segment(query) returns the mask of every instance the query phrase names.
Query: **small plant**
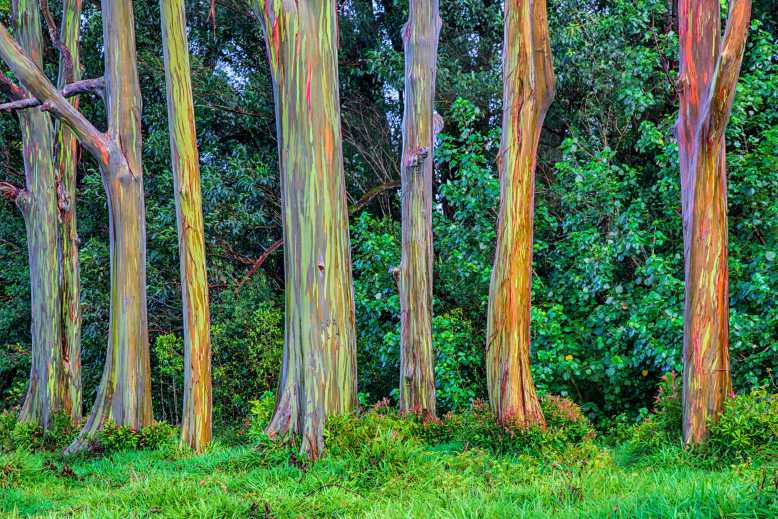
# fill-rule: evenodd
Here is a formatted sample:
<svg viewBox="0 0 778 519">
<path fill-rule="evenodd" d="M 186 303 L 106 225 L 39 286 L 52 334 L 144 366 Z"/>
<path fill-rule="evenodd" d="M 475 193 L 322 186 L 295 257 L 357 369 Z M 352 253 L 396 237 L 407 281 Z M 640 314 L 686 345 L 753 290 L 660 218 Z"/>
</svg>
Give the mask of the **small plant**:
<svg viewBox="0 0 778 519">
<path fill-rule="evenodd" d="M 96 437 L 97 446 L 105 452 L 114 452 L 134 450 L 152 450 L 160 448 L 170 442 L 174 436 L 176 429 L 165 422 L 156 422 L 143 428 L 139 431 L 126 426 L 120 426 L 109 420 L 98 433 Z"/>
<path fill-rule="evenodd" d="M 11 433 L 11 443 L 14 449 L 30 451 L 38 450 L 43 448 L 43 443 L 44 433 L 42 428 L 33 422 L 25 422 L 17 421 Z"/>
<path fill-rule="evenodd" d="M 251 408 L 250 409 L 251 418 L 249 427 L 247 433 L 247 437 L 254 443 L 262 443 L 267 437 L 265 430 L 271 419 L 275 406 L 275 394 L 271 391 L 266 391 L 261 395 L 259 399 L 250 401 Z"/>
<path fill-rule="evenodd" d="M 778 456 L 778 394 L 769 394 L 766 388 L 759 388 L 748 393 L 735 396 L 725 402 L 723 411 L 717 420 L 712 420 L 710 424 L 710 436 L 705 446 L 710 453 L 727 461 L 740 461 L 761 456 Z"/>
<path fill-rule="evenodd" d="M 49 428 L 43 433 L 43 447 L 47 450 L 55 451 L 63 449 L 71 443 L 78 431 L 71 419 L 66 413 L 55 413 L 50 419 Z"/>
</svg>

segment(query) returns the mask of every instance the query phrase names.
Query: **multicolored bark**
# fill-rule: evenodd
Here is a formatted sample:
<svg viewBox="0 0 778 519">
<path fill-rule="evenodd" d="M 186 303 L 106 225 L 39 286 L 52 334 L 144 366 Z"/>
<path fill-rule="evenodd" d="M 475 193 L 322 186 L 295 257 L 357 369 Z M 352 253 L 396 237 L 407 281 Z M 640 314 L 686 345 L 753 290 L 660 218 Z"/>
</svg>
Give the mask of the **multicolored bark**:
<svg viewBox="0 0 778 519">
<path fill-rule="evenodd" d="M 530 319 L 535 170 L 538 142 L 545 114 L 554 97 L 554 79 L 545 0 L 507 0 L 505 6 L 503 65 L 503 79 L 504 85 L 502 135 L 498 163 L 501 190 L 497 232 L 497 242 L 488 303 L 486 358 L 488 392 L 492 407 L 501 423 L 511 422 L 521 426 L 544 423 L 530 368 Z"/>
<path fill-rule="evenodd" d="M 438 38 L 441 24 L 439 13 L 438 0 L 410 0 L 408 21 L 403 29 L 405 57 L 405 72 L 403 138 L 401 166 L 402 196 L 402 259 L 397 275 L 401 309 L 400 360 L 400 411 L 435 416 L 436 410 L 432 339 L 433 248 L 432 229 L 432 199 L 433 153 L 435 126 L 440 120 L 434 109 Z"/>
<path fill-rule="evenodd" d="M 60 287 L 62 326 L 62 337 L 61 346 L 67 395 L 64 403 L 66 412 L 77 422 L 81 419 L 82 405 L 80 343 L 81 325 L 79 247 L 76 219 L 76 175 L 78 160 L 78 145 L 76 135 L 65 125 L 58 121 L 56 128 L 56 164 L 58 179 L 58 193 L 60 200 L 60 234 L 61 260 Z M 81 79 L 79 45 L 80 21 L 82 0 L 64 0 L 63 5 L 63 13 L 60 36 L 64 47 L 68 50 L 69 56 L 60 56 L 58 87 L 62 90 L 65 86 Z M 78 97 L 74 96 L 70 101 L 74 108 L 78 109 Z"/>
<path fill-rule="evenodd" d="M 191 75 L 186 30 L 185 5 L 183 0 L 160 0 L 163 45 L 167 90 L 167 100 L 171 154 L 177 216 L 184 323 L 184 398 L 181 442 L 201 453 L 211 439 L 212 429 L 211 357 L 209 305 L 199 164 L 191 81 Z"/>
<path fill-rule="evenodd" d="M 731 2 L 726 31 L 722 42 L 720 5 L 718 0 L 679 0 L 680 73 L 679 77 L 680 109 L 677 130 L 680 158 L 685 269 L 683 410 L 683 432 L 686 443 L 698 443 L 706 437 L 708 420 L 717 416 L 732 390 L 728 348 L 728 246 L 725 132 L 731 109 L 748 31 L 751 8 L 751 0 L 735 0 Z"/>
<path fill-rule="evenodd" d="M 53 135 L 50 115 L 37 107 L 19 111 L 26 188 L 16 196 L 16 202 L 24 217 L 27 234 L 31 288 L 31 332 L 32 344 L 30 377 L 27 393 L 19 415 L 20 421 L 32 421 L 47 429 L 52 414 L 63 410 L 66 393 L 60 337 L 62 326 L 60 311 L 58 250 L 58 208 L 55 167 L 53 159 Z M 42 57 L 43 43 L 38 2 L 34 0 L 15 0 L 13 4 L 17 38 L 32 62 L 40 68 L 43 64 Z"/>
<path fill-rule="evenodd" d="M 337 6 L 335 0 L 301 0 L 294 2 L 275 0 L 257 0 L 255 6 L 264 28 L 274 88 L 281 182 L 286 286 L 285 301 L 285 344 L 277 407 L 267 431 L 271 436 L 298 433 L 302 435 L 302 450 L 315 458 L 323 450 L 323 426 L 328 415 L 350 413 L 356 407 L 356 376 L 355 325 L 349 234 L 342 151 L 337 58 Z"/>
</svg>

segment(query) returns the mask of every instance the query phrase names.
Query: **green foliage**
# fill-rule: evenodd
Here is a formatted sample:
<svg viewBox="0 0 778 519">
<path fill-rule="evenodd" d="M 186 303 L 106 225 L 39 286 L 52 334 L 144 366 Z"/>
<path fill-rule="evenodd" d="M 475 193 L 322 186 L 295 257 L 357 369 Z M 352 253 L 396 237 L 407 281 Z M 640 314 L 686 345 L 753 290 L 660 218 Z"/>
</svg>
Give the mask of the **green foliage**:
<svg viewBox="0 0 778 519">
<path fill-rule="evenodd" d="M 760 388 L 747 393 L 734 396 L 726 401 L 723 411 L 717 420 L 710 422 L 710 436 L 706 443 L 707 449 L 714 455 L 726 462 L 742 461 L 758 457 L 771 457 L 775 460 L 778 455 L 778 394 L 770 394 L 766 388 Z"/>
<path fill-rule="evenodd" d="M 664 445 L 678 446 L 682 445 L 682 409 L 681 382 L 674 372 L 663 375 L 655 403 L 654 413 L 647 416 L 628 433 L 628 447 L 633 455 L 645 455 L 657 452 Z"/>
<path fill-rule="evenodd" d="M 436 396 L 439 412 L 459 411 L 469 407 L 472 401 L 485 395 L 485 375 L 483 371 L 483 346 L 479 343 L 475 343 L 472 323 L 464 318 L 461 308 L 433 318 L 433 344 L 437 355 L 434 367 L 435 371 Z"/>
<path fill-rule="evenodd" d="M 142 428 L 138 431 L 126 426 L 120 426 L 111 421 L 107 421 L 96 437 L 96 446 L 104 452 L 109 453 L 136 450 L 153 450 L 168 446 L 174 439 L 177 432 L 176 428 L 164 422 L 156 422 Z"/>
<path fill-rule="evenodd" d="M 248 439 L 255 443 L 259 443 L 265 440 L 267 437 L 265 430 L 271 419 L 275 408 L 275 394 L 271 391 L 266 391 L 261 395 L 259 399 L 250 401 L 250 418 L 251 420 L 247 434 Z"/>
</svg>

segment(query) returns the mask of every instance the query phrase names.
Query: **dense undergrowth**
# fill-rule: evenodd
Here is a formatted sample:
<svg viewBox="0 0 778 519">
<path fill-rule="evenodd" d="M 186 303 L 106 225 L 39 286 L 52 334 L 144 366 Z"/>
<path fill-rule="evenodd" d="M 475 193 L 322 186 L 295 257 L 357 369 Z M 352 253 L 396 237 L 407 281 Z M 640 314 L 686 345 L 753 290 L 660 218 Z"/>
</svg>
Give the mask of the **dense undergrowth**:
<svg viewBox="0 0 778 519">
<path fill-rule="evenodd" d="M 384 401 L 355 416 L 330 419 L 326 433 L 327 453 L 317 462 L 306 459 L 292 441 L 272 441 L 261 431 L 273 408 L 270 394 L 253 404 L 253 423 L 237 431 L 224 432 L 206 453 L 198 456 L 177 447 L 172 427 L 161 423 L 137 432 L 112 425 L 96 439 L 95 452 L 67 458 L 58 453 L 74 433 L 63 422 L 44 435 L 4 414 L 0 426 L 0 512 L 3 516 L 100 517 L 654 517 L 775 517 L 778 513 L 778 396 L 760 390 L 731 399 L 704 446 L 684 450 L 679 437 L 680 415 L 673 379 L 666 380 L 654 412 L 637 424 L 613 425 L 609 430 L 597 432 L 574 402 L 547 395 L 542 401 L 547 427 L 524 429 L 497 425 L 485 404 L 476 401 L 467 411 L 432 420 L 400 415 Z"/>
</svg>

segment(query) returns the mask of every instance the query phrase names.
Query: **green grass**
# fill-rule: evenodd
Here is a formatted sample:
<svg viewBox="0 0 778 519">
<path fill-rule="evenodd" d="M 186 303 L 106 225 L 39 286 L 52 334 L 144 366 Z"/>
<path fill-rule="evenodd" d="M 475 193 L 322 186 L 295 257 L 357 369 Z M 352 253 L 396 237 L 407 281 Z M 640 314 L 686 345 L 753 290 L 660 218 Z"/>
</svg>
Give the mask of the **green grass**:
<svg viewBox="0 0 778 519">
<path fill-rule="evenodd" d="M 0 455 L 0 517 L 142 518 L 185 517 L 310 517 L 431 518 L 522 517 L 575 518 L 778 517 L 778 490 L 775 470 L 763 465 L 744 464 L 711 471 L 698 466 L 680 449 L 668 446 L 646 458 L 630 457 L 623 449 L 610 449 L 589 443 L 549 456 L 496 456 L 479 449 L 468 449 L 459 444 L 432 446 L 417 442 L 389 442 L 355 451 L 329 452 L 321 461 L 311 464 L 301 462 L 291 449 L 269 446 L 260 447 L 230 446 L 218 443 L 204 455 L 196 456 L 169 448 L 153 451 L 116 453 L 105 457 L 63 459 L 57 455 L 20 452 Z"/>
</svg>

